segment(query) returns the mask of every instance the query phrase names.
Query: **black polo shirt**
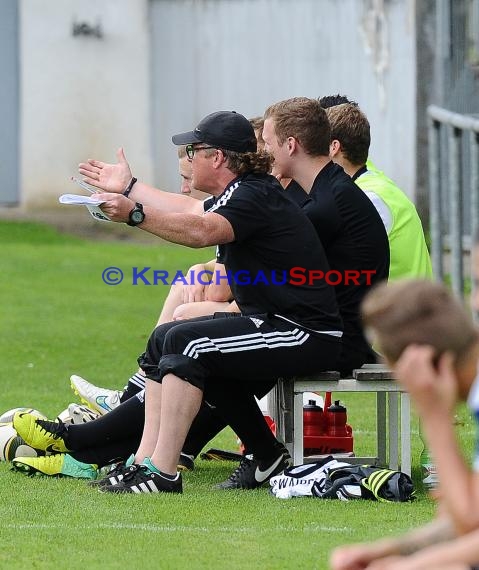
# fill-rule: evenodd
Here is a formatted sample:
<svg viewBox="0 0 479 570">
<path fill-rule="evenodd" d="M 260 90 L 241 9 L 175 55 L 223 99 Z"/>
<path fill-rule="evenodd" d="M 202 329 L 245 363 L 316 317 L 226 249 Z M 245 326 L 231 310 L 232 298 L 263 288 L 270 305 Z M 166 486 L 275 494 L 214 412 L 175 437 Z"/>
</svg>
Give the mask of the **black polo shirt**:
<svg viewBox="0 0 479 570">
<path fill-rule="evenodd" d="M 366 270 L 374 273 L 360 273 L 357 284 L 350 281 L 348 285 L 338 284 L 335 288 L 338 303 L 344 326 L 343 344 L 346 353 L 347 349 L 371 354 L 370 348 L 363 334 L 360 317 L 360 304 L 371 285 L 388 278 L 389 268 L 389 246 L 388 239 L 384 226 L 376 209 L 365 193 L 356 185 L 340 166 L 330 162 L 318 173 L 309 195 L 293 180 L 285 191 L 286 195 L 302 208 L 315 227 L 322 243 L 331 269 L 341 272 Z M 372 356 L 366 356 L 365 362 L 374 361 Z"/>
<path fill-rule="evenodd" d="M 234 242 L 218 246 L 218 261 L 224 264 L 228 273 L 232 276 L 230 283 L 233 295 L 243 315 L 267 313 L 280 316 L 312 331 L 342 331 L 342 325 L 333 288 L 323 278 L 298 284 L 298 279 L 291 280 L 291 271 L 295 268 L 301 268 L 306 276 L 309 271 L 328 271 L 329 267 L 324 251 L 314 227 L 299 207 L 288 199 L 273 176 L 265 175 L 247 174 L 232 181 L 220 196 L 207 199 L 204 206 L 205 212 L 213 212 L 224 216 L 232 225 L 235 236 Z"/>
</svg>

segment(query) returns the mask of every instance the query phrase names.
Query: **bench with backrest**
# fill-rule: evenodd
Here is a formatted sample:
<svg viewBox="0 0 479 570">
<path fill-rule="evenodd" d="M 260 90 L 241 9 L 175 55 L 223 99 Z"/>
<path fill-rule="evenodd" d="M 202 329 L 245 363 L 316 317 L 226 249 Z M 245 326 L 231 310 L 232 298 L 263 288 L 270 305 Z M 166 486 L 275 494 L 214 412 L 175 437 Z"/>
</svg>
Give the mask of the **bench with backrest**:
<svg viewBox="0 0 479 570">
<path fill-rule="evenodd" d="M 376 415 L 377 455 L 373 457 L 347 457 L 346 462 L 377 465 L 411 474 L 410 405 L 409 396 L 395 380 L 392 371 L 380 364 L 369 364 L 357 369 L 348 377 L 340 377 L 339 372 L 329 371 L 306 377 L 297 377 L 281 379 L 269 397 L 269 411 L 275 421 L 279 438 L 283 440 L 292 456 L 295 466 L 305 462 L 303 451 L 303 392 L 376 392 Z"/>
</svg>

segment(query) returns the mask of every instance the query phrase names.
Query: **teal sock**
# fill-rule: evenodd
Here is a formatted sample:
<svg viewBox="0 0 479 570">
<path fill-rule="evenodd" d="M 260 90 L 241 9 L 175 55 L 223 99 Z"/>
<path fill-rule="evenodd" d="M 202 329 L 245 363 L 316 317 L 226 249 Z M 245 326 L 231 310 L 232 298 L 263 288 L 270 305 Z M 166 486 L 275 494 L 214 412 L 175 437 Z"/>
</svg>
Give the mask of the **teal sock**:
<svg viewBox="0 0 479 570">
<path fill-rule="evenodd" d="M 145 465 L 150 472 L 158 474 L 167 479 L 172 480 L 172 481 L 177 479 L 179 475 L 178 473 L 174 474 L 175 475 L 165 473 L 159 470 L 153 463 L 149 457 L 145 457 L 144 462 L 143 460 L 142 465 Z"/>
</svg>

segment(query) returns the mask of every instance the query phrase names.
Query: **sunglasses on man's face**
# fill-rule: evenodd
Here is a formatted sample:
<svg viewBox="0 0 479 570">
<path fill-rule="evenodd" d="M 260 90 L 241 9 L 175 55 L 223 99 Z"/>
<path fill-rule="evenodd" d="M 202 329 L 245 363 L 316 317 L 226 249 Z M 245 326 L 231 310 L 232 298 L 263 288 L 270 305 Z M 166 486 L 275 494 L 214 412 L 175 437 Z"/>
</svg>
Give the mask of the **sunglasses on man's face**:
<svg viewBox="0 0 479 570">
<path fill-rule="evenodd" d="M 190 160 L 192 160 L 194 156 L 196 151 L 202 150 L 213 149 L 217 147 L 212 146 L 196 146 L 196 147 L 192 144 L 190 144 L 185 147 L 187 158 Z"/>
</svg>

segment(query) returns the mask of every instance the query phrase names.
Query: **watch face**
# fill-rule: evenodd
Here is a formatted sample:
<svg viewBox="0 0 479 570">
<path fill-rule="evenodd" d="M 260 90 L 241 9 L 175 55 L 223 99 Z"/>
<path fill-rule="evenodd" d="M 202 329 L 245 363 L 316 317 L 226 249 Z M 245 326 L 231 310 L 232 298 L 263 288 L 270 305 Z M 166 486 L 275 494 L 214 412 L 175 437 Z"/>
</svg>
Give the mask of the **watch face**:
<svg viewBox="0 0 479 570">
<path fill-rule="evenodd" d="M 138 224 L 142 222 L 144 218 L 144 214 L 140 211 L 136 210 L 131 213 L 131 219 L 134 223 Z"/>
</svg>

